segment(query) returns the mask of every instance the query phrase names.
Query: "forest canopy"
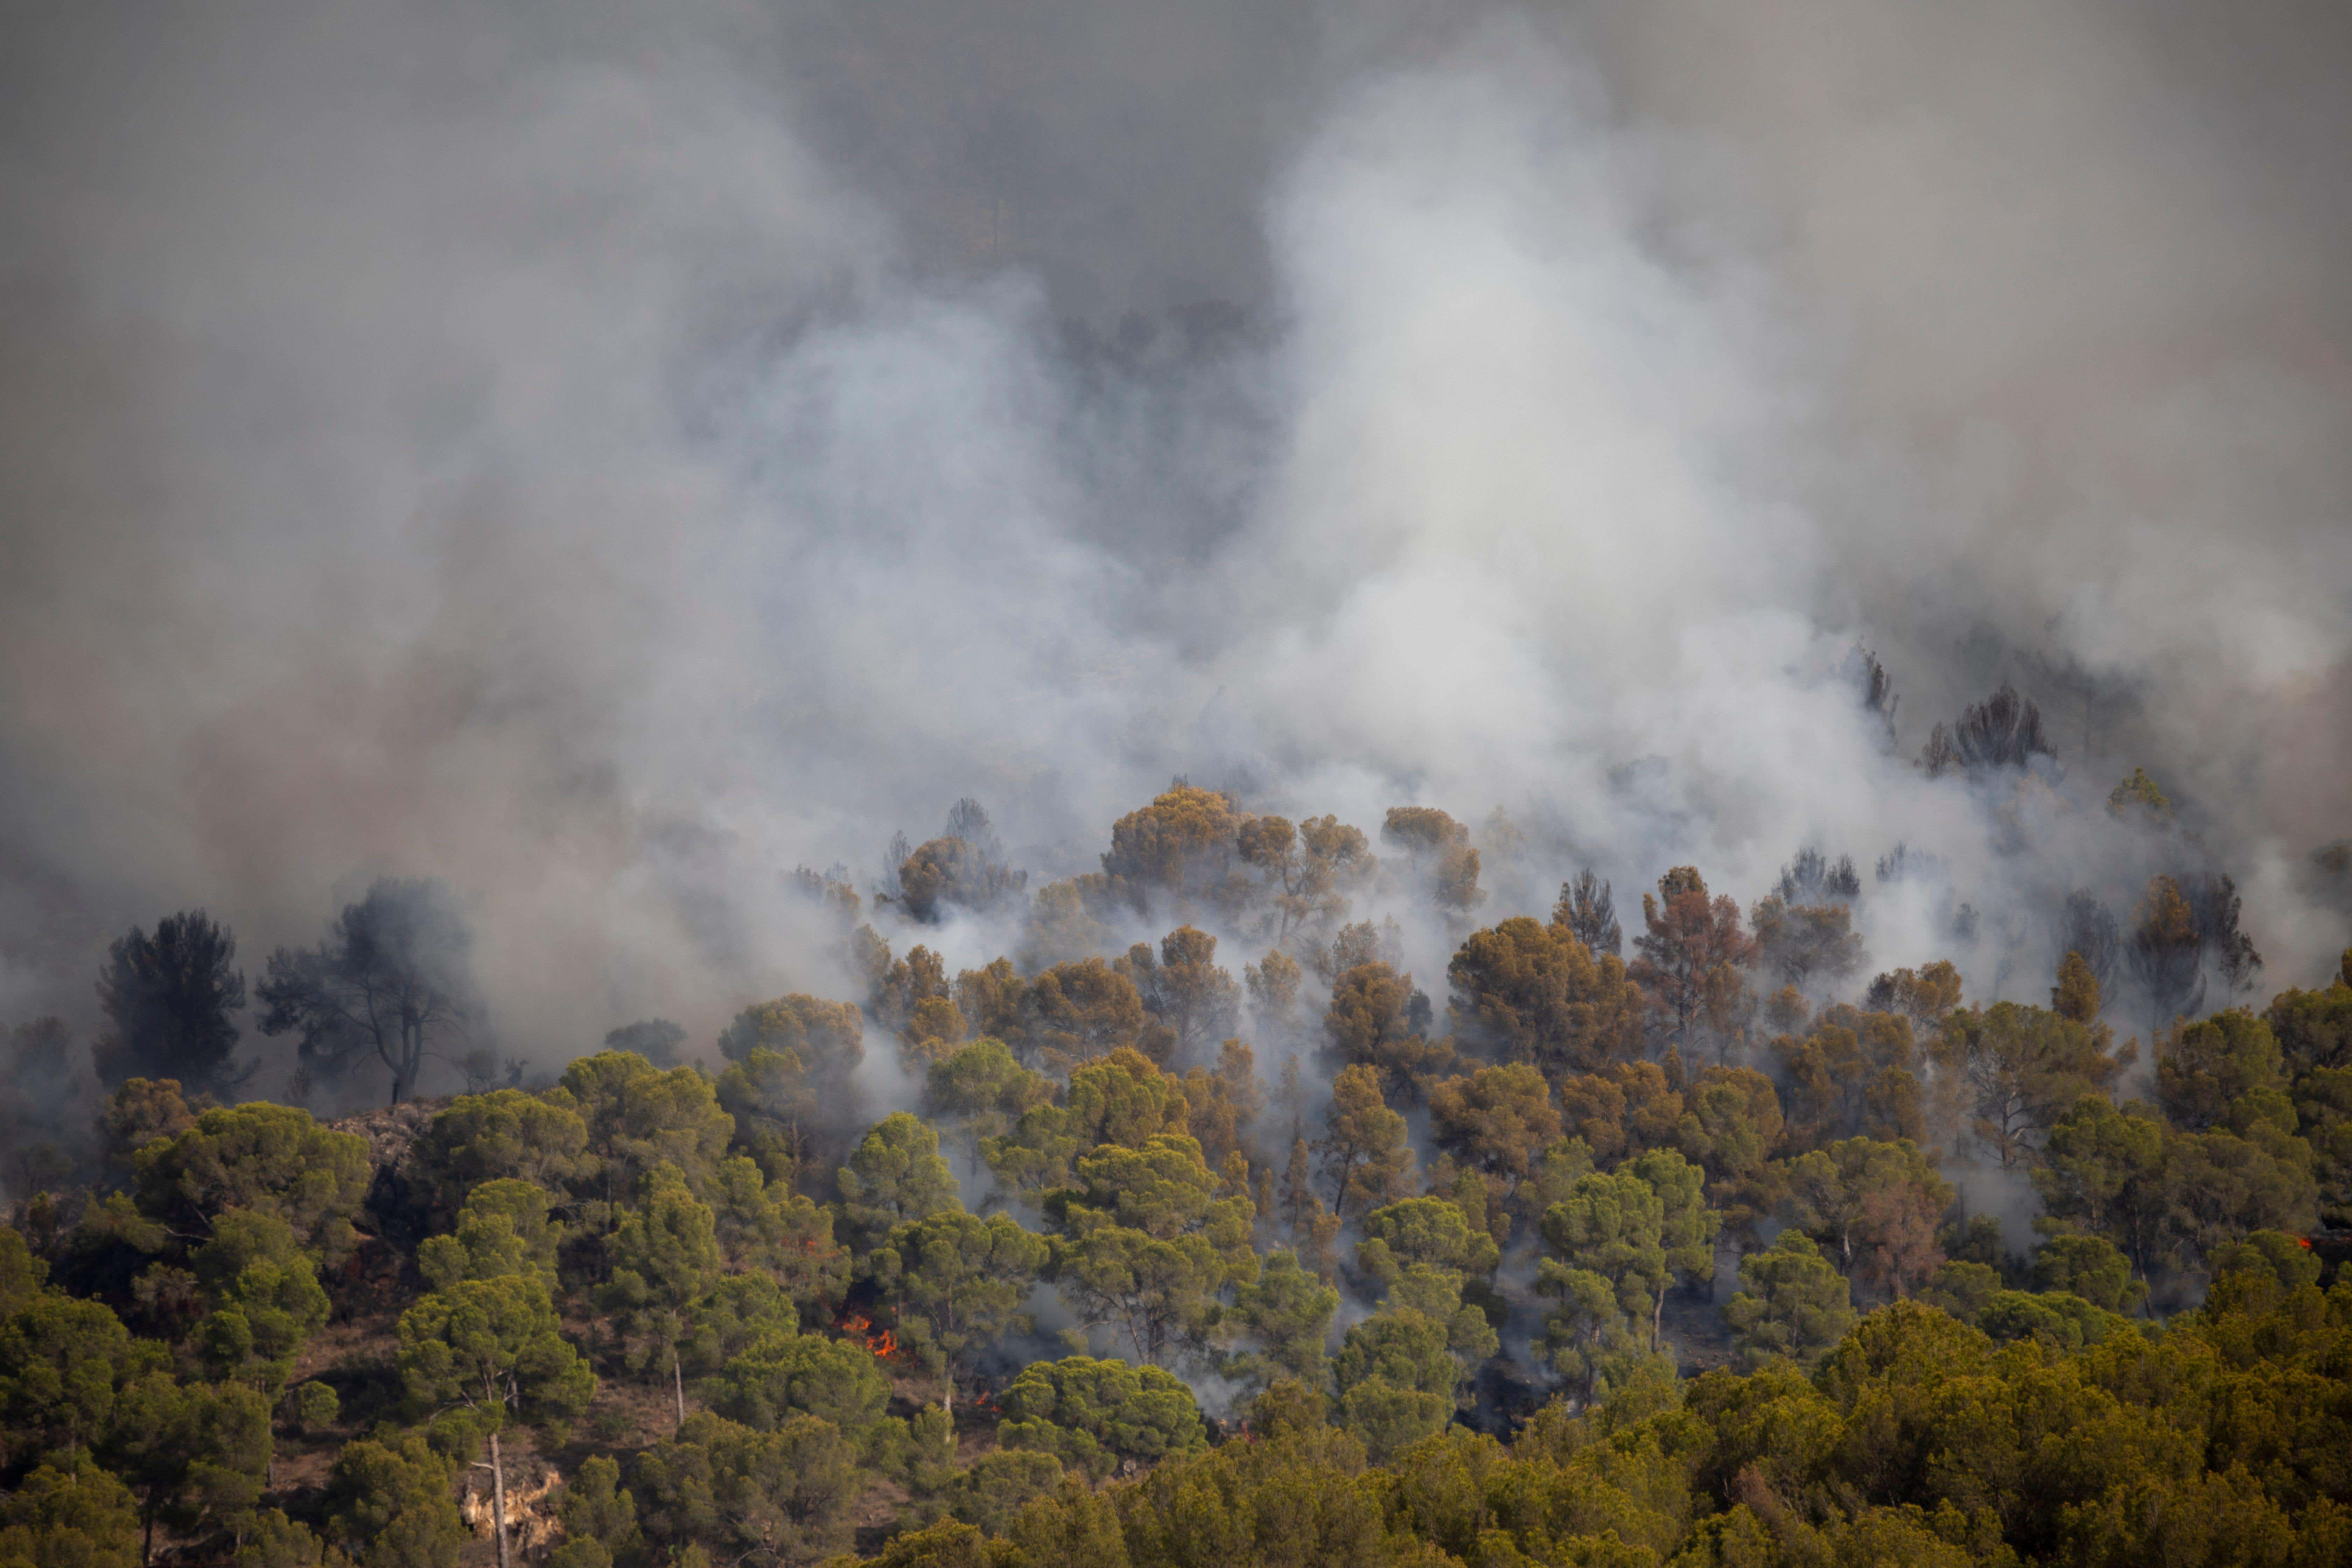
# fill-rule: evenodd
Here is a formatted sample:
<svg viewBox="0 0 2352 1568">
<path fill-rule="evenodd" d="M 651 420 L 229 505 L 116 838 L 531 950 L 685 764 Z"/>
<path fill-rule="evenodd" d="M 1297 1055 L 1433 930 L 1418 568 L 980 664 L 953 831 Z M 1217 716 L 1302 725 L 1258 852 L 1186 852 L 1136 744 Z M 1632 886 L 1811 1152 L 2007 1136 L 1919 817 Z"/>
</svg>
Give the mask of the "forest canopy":
<svg viewBox="0 0 2352 1568">
<path fill-rule="evenodd" d="M 2043 973 L 1979 996 L 1950 958 L 1872 972 L 1855 909 L 1912 870 L 1805 849 L 1747 907 L 1685 865 L 1628 900 L 1587 868 L 1540 913 L 1495 909 L 1481 877 L 1523 841 L 1415 805 L 1365 833 L 1328 816 L 1294 822 L 1181 782 L 1116 823 L 1099 871 L 1030 890 L 969 800 L 871 901 L 837 875 L 798 875 L 856 988 L 753 1002 L 705 1041 L 662 1018 L 624 1024 L 551 1078 L 490 1056 L 463 901 L 440 883 L 380 881 L 311 947 L 274 952 L 253 991 L 261 1032 L 296 1037 L 296 1100 L 381 1087 L 388 1107 L 333 1121 L 247 1094 L 234 933 L 195 910 L 115 942 L 97 985 L 111 1030 L 81 1050 L 56 1019 L 12 1031 L 7 1228 L 0 1231 L 1 1560 L 38 1565 L 435 1568 L 477 1559 L 603 1568 L 700 1564 L 1415 1563 L 2329 1563 L 2352 1552 L 2352 969 L 2255 1001 L 2260 966 L 2229 878 L 2188 853 L 2121 911 L 2070 891 Z M 1999 700 L 1932 744 L 1921 765 L 2031 779 L 2042 753 L 2029 712 Z M 924 939 L 958 910 L 989 913 L 1013 951 L 955 973 Z M 2111 801 L 2117 830 L 2173 835 L 2141 771 Z M 1452 945 L 1425 983 L 1408 968 L 1401 911 Z"/>
</svg>

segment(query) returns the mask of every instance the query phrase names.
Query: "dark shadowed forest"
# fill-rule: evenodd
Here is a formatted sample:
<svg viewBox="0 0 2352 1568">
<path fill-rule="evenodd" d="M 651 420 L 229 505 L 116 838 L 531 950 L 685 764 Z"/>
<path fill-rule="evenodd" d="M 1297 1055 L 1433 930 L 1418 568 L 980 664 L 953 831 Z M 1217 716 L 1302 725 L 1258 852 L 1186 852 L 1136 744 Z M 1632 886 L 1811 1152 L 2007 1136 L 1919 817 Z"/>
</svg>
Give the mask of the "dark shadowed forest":
<svg viewBox="0 0 2352 1568">
<path fill-rule="evenodd" d="M 1588 870 L 1534 913 L 1495 910 L 1484 879 L 1518 837 L 1500 811 L 1475 830 L 1433 806 L 1392 808 L 1371 832 L 1328 816 L 1292 821 L 1181 780 L 1114 825 L 1098 871 L 1031 889 L 971 799 L 867 890 L 803 868 L 791 880 L 831 928 L 854 994 L 790 994 L 745 1008 L 710 1042 L 661 1018 L 626 1025 L 551 1077 L 467 1044 L 477 1001 L 462 903 L 439 883 L 379 880 L 319 938 L 244 969 L 231 931 L 198 910 L 123 933 L 96 980 L 107 1030 L 86 1047 L 55 1018 L 11 1033 L 0 1397 L 8 1413 L 0 1559 L 57 1568 L 235 1562 L 241 1568 L 438 1568 L 494 1556 L 577 1568 L 807 1563 L 863 1553 L 890 1564 L 2341 1563 L 2352 1533 L 2352 951 L 2325 985 L 2269 991 L 2230 877 L 2207 866 L 2146 769 L 2092 805 L 2101 828 L 2176 858 L 2120 910 L 2079 889 L 2037 917 L 2050 951 L 1973 995 L 1953 961 L 1874 971 L 1855 912 L 1934 866 L 1898 847 L 1870 868 L 1805 847 L 1747 908 L 1683 865 L 1627 896 Z M 2006 689 L 1934 731 L 1916 766 L 1965 777 L 1995 814 L 2066 790 L 2031 706 Z M 921 935 L 970 915 L 1006 921 L 1015 950 L 953 973 Z M 240 1025 L 295 1044 L 286 1104 L 257 1097 Z M 1454 942 L 1441 974 L 1404 971 L 1400 922 L 1398 908 Z M 322 1122 L 300 1103 L 365 1084 L 385 1107 Z M 1948 941 L 1970 952 L 1989 915 L 1945 902 Z M 1109 933 L 1154 918 L 1171 929 L 1117 952 Z M 1856 697 L 1881 704 L 1885 673 L 1864 659 Z"/>
</svg>

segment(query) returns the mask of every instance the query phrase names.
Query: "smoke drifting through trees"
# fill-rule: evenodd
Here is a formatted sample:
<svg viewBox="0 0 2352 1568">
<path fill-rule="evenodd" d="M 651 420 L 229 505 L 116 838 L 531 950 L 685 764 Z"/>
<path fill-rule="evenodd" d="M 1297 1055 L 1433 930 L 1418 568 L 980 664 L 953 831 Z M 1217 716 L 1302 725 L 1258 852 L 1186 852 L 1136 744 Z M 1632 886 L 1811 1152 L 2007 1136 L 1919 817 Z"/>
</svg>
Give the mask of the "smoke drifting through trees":
<svg viewBox="0 0 2352 1568">
<path fill-rule="evenodd" d="M 1802 844 L 1866 858 L 1901 841 L 1944 857 L 1950 881 L 1855 915 L 1874 963 L 1933 962 L 1950 918 L 2041 907 L 2045 871 L 2127 913 L 2152 868 L 2039 830 L 2034 866 L 1909 757 L 2006 680 L 2043 710 L 2042 743 L 2105 784 L 2146 762 L 2247 895 L 2249 933 L 2277 973 L 2310 971 L 2339 943 L 2312 851 L 2341 836 L 2346 590 L 2343 389 L 2309 344 L 2342 341 L 2342 103 L 2321 69 L 2342 41 L 2300 8 L 2232 8 L 2224 52 L 2191 20 L 2116 5 L 2028 17 L 1905 20 L 1824 0 L 1699 16 L 1676 5 L 1423 25 L 1344 8 L 1316 28 L 1244 7 L 1083 7 L 1084 18 L 907 8 L 892 30 L 820 6 L 772 24 L 689 5 L 652 35 L 617 14 L 386 7 L 160 20 L 101 5 L 11 23 L 7 348 L 0 458 L 11 500 L 0 778 L 8 804 L 0 1016 L 95 1024 L 87 977 L 123 930 L 200 903 L 258 953 L 303 943 L 379 874 L 443 878 L 478 897 L 477 963 L 499 1049 L 549 1064 L 631 1018 L 673 1016 L 705 1039 L 741 1004 L 824 974 L 823 934 L 777 872 L 848 860 L 974 793 L 996 809 L 1003 855 L 932 865 L 957 961 L 996 948 L 967 919 L 997 865 L 1050 883 L 1085 867 L 1099 826 L 1178 773 L 1302 822 L 1311 809 L 1380 837 L 1388 806 L 1444 803 L 1466 826 L 1500 802 L 1525 842 L 1515 857 L 1469 831 L 1489 906 L 1537 913 L 1580 867 L 1630 890 L 1684 863 L 1748 902 Z M 1845 653 L 1861 637 L 1893 679 L 1856 714 Z M 1406 929 L 1400 972 L 1433 974 L 1451 944 Z M 1899 123 L 1842 86 L 1905 82 Z"/>
<path fill-rule="evenodd" d="M 2156 1290 L 2168 1310 L 2347 1195 L 2338 993 L 2173 1028 L 2173 1018 L 2326 978 L 2346 937 L 2347 620 L 2343 100 L 2293 63 L 2341 57 L 2283 9 L 2233 15 L 2233 78 L 2193 26 L 2115 6 L 1964 24 L 1801 3 L 1705 16 L 1673 2 L 1569 19 L 1337 17 L 1313 36 L 1244 7 L 907 10 L 897 30 L 817 7 L 772 24 L 688 5 L 654 31 L 613 12 L 248 9 L 234 23 L 89 5 L 10 28 L 0 428 L 12 563 L 0 592 L 0 944 L 10 1193 L 112 1182 L 122 1202 L 41 1238 L 64 1283 L 163 1323 L 280 1313 L 218 1377 L 278 1392 L 317 1294 L 304 1251 L 173 1206 L 188 1170 L 331 1166 L 332 1204 L 281 1221 L 333 1261 L 367 1181 L 361 1155 L 272 1107 L 204 1113 L 152 1086 L 108 1100 L 86 1075 L 155 1077 L 342 1108 L 508 1080 L 427 1135 L 433 1295 L 499 1318 L 488 1371 L 548 1342 L 551 1289 L 614 1325 L 602 1372 L 659 1390 L 669 1415 L 631 1481 L 663 1550 L 697 1539 L 676 1475 L 843 1493 L 858 1453 L 929 1453 L 833 1309 L 854 1284 L 941 1381 L 1036 1361 L 1003 1395 L 1007 1449 L 1092 1473 L 1199 1447 L 1190 1394 L 1167 1373 L 1046 1359 L 1034 1289 L 1098 1346 L 1256 1386 L 1299 1376 L 1381 1458 L 1478 1401 L 1480 1367 L 1582 1399 L 1655 1380 L 1679 1342 L 1664 1314 L 1714 1288 L 1739 1364 L 1822 1354 L 1868 1304 L 1907 1292 L 2003 1338 L 2095 1336 Z M 354 1441 L 334 1486 L 337 1541 L 447 1496 L 434 1453 Z M 2003 1174 L 2053 1235 L 2030 1262 L 1953 1184 Z M 559 1356 L 550 1384 L 488 1426 L 575 1415 L 581 1381 Z M 437 1406 L 436 1334 L 425 1310 L 403 1349 Z"/>
</svg>

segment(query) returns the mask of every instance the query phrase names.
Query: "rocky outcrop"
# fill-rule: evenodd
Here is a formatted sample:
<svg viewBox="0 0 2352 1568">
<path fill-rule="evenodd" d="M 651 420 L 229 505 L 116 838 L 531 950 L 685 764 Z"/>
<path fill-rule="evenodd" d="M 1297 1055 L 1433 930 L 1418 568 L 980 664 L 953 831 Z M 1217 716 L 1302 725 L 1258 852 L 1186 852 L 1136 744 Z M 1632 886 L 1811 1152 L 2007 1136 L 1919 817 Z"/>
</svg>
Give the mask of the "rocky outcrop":
<svg viewBox="0 0 2352 1568">
<path fill-rule="evenodd" d="M 364 1138 L 370 1145 L 372 1163 L 379 1170 L 404 1165 L 416 1137 L 437 1112 L 450 1102 L 446 1099 L 409 1102 L 347 1117 L 329 1123 L 333 1130 Z"/>
<path fill-rule="evenodd" d="M 541 1459 L 528 1459 L 509 1467 L 506 1487 L 505 1510 L 509 1547 L 525 1557 L 539 1557 L 562 1536 L 562 1528 L 552 1510 L 552 1496 L 563 1479 L 554 1467 Z M 490 1542 L 494 1538 L 495 1520 L 491 1482 L 485 1470 L 469 1470 L 459 1506 L 462 1518 L 478 1539 Z"/>
<path fill-rule="evenodd" d="M 330 1124 L 334 1130 L 363 1138 L 368 1143 L 373 1175 L 358 1225 L 403 1253 L 411 1252 L 426 1233 L 428 1219 L 420 1185 L 415 1178 L 414 1145 L 421 1132 L 449 1102 L 446 1098 L 412 1101 L 338 1120 Z"/>
</svg>

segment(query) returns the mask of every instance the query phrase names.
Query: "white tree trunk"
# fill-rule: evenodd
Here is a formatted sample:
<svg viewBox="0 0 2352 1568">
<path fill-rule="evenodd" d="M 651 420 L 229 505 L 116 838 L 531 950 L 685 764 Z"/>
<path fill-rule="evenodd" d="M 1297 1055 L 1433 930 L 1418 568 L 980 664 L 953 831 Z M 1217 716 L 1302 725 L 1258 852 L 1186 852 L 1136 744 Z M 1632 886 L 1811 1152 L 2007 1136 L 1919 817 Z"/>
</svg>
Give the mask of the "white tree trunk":
<svg viewBox="0 0 2352 1568">
<path fill-rule="evenodd" d="M 509 1568 L 509 1547 L 505 1510 L 501 1450 L 498 1434 L 493 1430 L 488 1439 L 493 1483 L 493 1510 L 494 1528 L 499 1568 Z"/>
</svg>

